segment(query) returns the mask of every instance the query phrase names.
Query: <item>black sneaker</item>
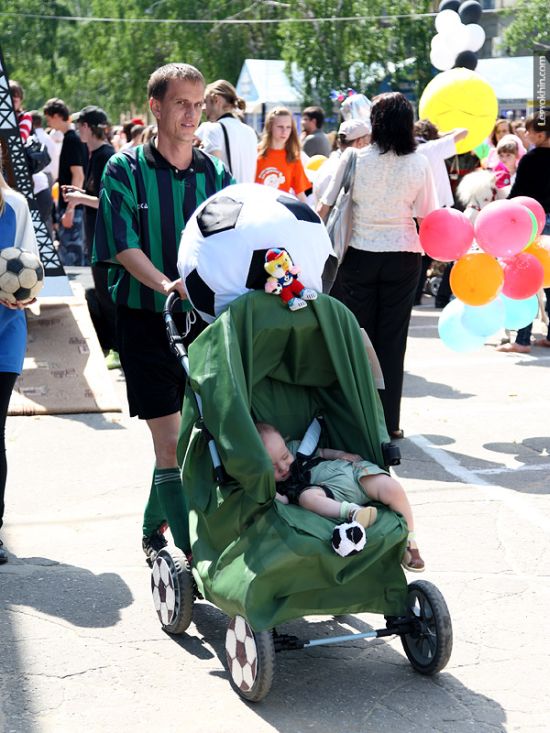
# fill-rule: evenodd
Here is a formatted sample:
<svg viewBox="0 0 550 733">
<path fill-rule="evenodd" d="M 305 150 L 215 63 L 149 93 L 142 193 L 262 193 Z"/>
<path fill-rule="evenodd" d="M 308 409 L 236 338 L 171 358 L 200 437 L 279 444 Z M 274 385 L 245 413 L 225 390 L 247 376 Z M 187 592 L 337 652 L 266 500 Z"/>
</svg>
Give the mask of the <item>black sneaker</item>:
<svg viewBox="0 0 550 733">
<path fill-rule="evenodd" d="M 156 530 L 151 535 L 142 537 L 142 548 L 146 556 L 146 561 L 150 568 L 151 567 L 159 551 L 165 548 L 168 544 L 163 534 L 160 530 Z"/>
<path fill-rule="evenodd" d="M 5 549 L 3 549 L 3 544 L 1 540 L 0 541 L 0 564 L 4 564 L 4 563 L 8 562 L 8 555 Z"/>
</svg>

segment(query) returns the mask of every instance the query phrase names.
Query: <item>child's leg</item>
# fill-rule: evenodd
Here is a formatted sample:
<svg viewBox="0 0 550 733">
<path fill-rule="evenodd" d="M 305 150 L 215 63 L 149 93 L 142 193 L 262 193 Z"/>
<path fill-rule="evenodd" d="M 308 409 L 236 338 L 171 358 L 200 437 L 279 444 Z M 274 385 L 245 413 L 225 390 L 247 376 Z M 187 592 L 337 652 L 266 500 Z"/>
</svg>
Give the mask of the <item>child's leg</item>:
<svg viewBox="0 0 550 733">
<path fill-rule="evenodd" d="M 415 540 L 413 515 L 409 501 L 403 488 L 398 481 L 385 474 L 375 474 L 377 475 L 364 476 L 360 479 L 360 483 L 371 500 L 379 501 L 393 510 L 402 514 L 406 520 L 409 530 L 407 546 L 402 562 L 405 568 L 414 572 L 420 572 L 424 570 L 425 564 L 420 554 Z"/>
<path fill-rule="evenodd" d="M 410 532 L 414 532 L 414 523 L 412 511 L 410 504 L 403 488 L 399 482 L 392 477 L 385 474 L 376 474 L 361 477 L 360 482 L 367 495 L 371 500 L 378 501 L 388 506 L 393 510 L 402 514 L 406 520 Z"/>
<path fill-rule="evenodd" d="M 319 487 L 312 487 L 304 490 L 299 497 L 299 505 L 319 515 L 335 519 L 340 519 L 346 522 L 356 519 L 355 515 L 359 512 L 364 512 L 358 520 L 365 528 L 371 525 L 376 520 L 377 510 L 373 507 L 362 507 L 357 504 L 350 502 L 341 502 L 327 496 L 324 490 Z"/>
<path fill-rule="evenodd" d="M 299 497 L 299 505 L 306 509 L 325 517 L 332 518 L 342 518 L 340 512 L 342 503 L 328 497 L 323 489 L 319 487 L 312 487 L 304 490 Z"/>
</svg>

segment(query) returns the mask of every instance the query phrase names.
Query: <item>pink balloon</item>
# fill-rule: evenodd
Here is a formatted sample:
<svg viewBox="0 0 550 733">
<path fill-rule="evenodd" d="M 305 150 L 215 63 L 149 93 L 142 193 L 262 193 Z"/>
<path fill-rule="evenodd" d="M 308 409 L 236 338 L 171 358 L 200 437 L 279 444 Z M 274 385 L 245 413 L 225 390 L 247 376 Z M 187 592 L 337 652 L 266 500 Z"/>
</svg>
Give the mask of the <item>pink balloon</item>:
<svg viewBox="0 0 550 733">
<path fill-rule="evenodd" d="M 534 198 L 527 196 L 520 196 L 512 198 L 512 201 L 519 203 L 526 207 L 534 214 L 537 221 L 538 229 L 538 234 L 541 234 L 546 224 L 546 213 L 542 205 Z"/>
<path fill-rule="evenodd" d="M 517 300 L 521 300 L 531 297 L 536 294 L 543 284 L 544 276 L 544 270 L 543 266 L 537 258 L 527 253 L 521 253 L 506 261 L 504 265 L 504 281 L 502 289 L 502 293 L 509 298 Z"/>
<path fill-rule="evenodd" d="M 497 257 L 510 257 L 520 252 L 530 243 L 532 232 L 532 220 L 528 210 L 520 203 L 516 203 L 517 199 L 511 200 L 500 200 L 492 202 L 483 208 L 476 219 L 474 228 L 477 243 L 484 251 Z"/>
<path fill-rule="evenodd" d="M 472 224 L 462 212 L 451 208 L 442 208 L 431 212 L 422 220 L 419 230 L 419 236 L 421 244 L 425 252 L 434 259 L 445 262 L 449 262 L 459 259 L 466 253 L 473 241 L 474 231 Z"/>
</svg>

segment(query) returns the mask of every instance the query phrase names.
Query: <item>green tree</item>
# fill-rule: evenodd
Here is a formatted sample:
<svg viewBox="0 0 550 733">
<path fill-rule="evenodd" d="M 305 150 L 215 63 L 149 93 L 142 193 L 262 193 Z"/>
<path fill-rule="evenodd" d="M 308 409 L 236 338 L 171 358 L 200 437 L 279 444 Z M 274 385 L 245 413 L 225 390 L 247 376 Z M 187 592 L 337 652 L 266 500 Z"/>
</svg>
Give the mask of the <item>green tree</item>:
<svg viewBox="0 0 550 733">
<path fill-rule="evenodd" d="M 546 0 L 519 0 L 510 11 L 514 18 L 504 33 L 504 40 L 510 51 L 514 52 L 522 48 L 529 47 L 536 43 L 550 44 L 550 3 Z"/>
<path fill-rule="evenodd" d="M 388 12 L 388 5 L 382 0 L 300 0 L 292 4 L 289 14 L 295 18 L 310 18 L 313 22 L 281 24 L 279 32 L 284 41 L 283 56 L 288 63 L 295 63 L 304 74 L 303 102 L 319 102 L 327 109 L 332 109 L 331 91 L 350 87 L 371 96 L 379 91 L 382 81 L 386 87 L 399 88 L 401 84 L 413 96 L 418 96 L 432 75 L 429 59 L 429 44 L 434 32 L 432 18 L 391 17 L 432 11 L 433 3 L 428 0 L 395 0 Z M 352 19 L 328 21 L 319 20 L 331 16 Z M 410 59 L 409 66 L 404 65 L 405 59 Z"/>
<path fill-rule="evenodd" d="M 328 17 L 382 16 L 388 6 L 383 0 L 199 0 L 128 0 L 116 4 L 109 0 L 26 0 L 24 7 L 19 0 L 3 0 L 0 15 L 2 26 L 2 47 L 9 74 L 23 85 L 26 93 L 26 108 L 41 107 L 46 99 L 53 96 L 62 97 L 73 111 L 87 104 L 98 104 L 106 110 L 112 120 L 146 110 L 146 85 L 148 77 L 155 68 L 170 61 L 186 61 L 201 69 L 208 81 L 223 77 L 235 84 L 245 58 L 283 58 L 289 63 L 294 62 L 303 73 L 303 103 L 318 102 L 331 109 L 330 90 L 351 87 L 371 95 L 378 91 L 381 80 L 395 88 L 401 87 L 417 97 L 430 77 L 429 42 L 434 32 L 432 19 L 403 18 L 333 21 L 319 20 Z M 390 12 L 392 16 L 420 13 L 432 9 L 430 0 L 394 0 Z M 213 20 L 211 24 L 172 23 L 154 22 L 163 19 L 179 21 L 185 19 Z M 227 19 L 252 21 L 242 24 L 223 23 Z M 113 18 L 117 22 L 97 22 L 91 18 Z M 404 59 L 414 59 L 408 66 L 401 66 Z M 29 18 L 29 14 L 46 16 L 42 18 Z M 76 20 L 60 20 L 59 15 Z M 260 20 L 281 22 L 253 23 Z M 148 22 L 129 22 L 137 18 Z"/>
</svg>

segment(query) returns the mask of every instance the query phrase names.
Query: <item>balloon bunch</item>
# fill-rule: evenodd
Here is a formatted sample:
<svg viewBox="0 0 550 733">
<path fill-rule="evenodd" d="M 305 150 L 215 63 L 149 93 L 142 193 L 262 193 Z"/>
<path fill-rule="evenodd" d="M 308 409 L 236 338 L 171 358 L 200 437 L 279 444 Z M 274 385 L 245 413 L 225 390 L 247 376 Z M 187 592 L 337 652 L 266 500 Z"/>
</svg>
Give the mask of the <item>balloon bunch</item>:
<svg viewBox="0 0 550 733">
<path fill-rule="evenodd" d="M 345 90 L 331 90 L 330 95 L 331 100 L 336 102 L 341 103 L 348 97 L 356 94 L 355 90 L 349 88 Z"/>
<path fill-rule="evenodd" d="M 434 67 L 443 71 L 456 67 L 463 67 L 474 71 L 478 63 L 476 52 L 480 50 L 485 40 L 485 31 L 478 23 L 482 14 L 482 6 L 475 0 L 466 0 L 462 3 L 457 0 L 443 0 L 439 6 L 439 10 L 435 20 L 436 33 L 431 42 L 430 60 Z"/>
<path fill-rule="evenodd" d="M 520 196 L 513 199 L 494 201 L 482 209 L 473 225 L 463 213 L 448 208 L 432 211 L 421 223 L 419 237 L 425 252 L 432 258 L 446 262 L 455 261 L 450 274 L 450 285 L 455 298 L 442 311 L 438 325 L 439 336 L 445 345 L 457 352 L 469 352 L 481 347 L 486 339 L 504 328 L 516 330 L 532 322 L 538 310 L 537 292 L 542 287 L 550 287 L 550 250 L 541 244 L 539 236 L 544 228 L 546 216 L 543 207 L 534 198 Z"/>
</svg>

